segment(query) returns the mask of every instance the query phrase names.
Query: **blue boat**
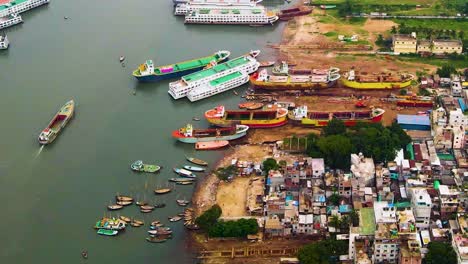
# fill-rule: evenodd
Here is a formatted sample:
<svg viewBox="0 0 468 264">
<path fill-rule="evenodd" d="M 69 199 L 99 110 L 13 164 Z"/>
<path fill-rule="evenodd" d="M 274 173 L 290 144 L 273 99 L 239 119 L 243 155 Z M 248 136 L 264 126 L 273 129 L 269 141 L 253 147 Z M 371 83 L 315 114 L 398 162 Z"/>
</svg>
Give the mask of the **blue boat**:
<svg viewBox="0 0 468 264">
<path fill-rule="evenodd" d="M 198 71 L 204 68 L 208 68 L 214 66 L 219 63 L 226 61 L 230 55 L 230 51 L 219 51 L 209 56 L 203 57 L 168 65 L 160 66 L 155 67 L 152 60 L 148 60 L 143 64 L 142 64 L 133 72 L 133 76 L 139 81 L 144 82 L 153 82 L 167 79 L 171 78 L 175 78 L 187 75 Z"/>
</svg>

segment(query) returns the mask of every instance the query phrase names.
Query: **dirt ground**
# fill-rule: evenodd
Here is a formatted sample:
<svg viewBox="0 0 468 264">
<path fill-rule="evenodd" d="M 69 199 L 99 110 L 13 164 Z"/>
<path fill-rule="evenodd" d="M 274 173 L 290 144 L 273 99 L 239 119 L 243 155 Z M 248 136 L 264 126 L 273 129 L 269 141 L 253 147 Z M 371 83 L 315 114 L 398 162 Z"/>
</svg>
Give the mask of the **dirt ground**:
<svg viewBox="0 0 468 264">
<path fill-rule="evenodd" d="M 231 183 L 222 182 L 219 184 L 216 197 L 216 203 L 221 207 L 222 211 L 222 217 L 235 217 L 244 216 L 248 215 L 246 211 L 246 202 L 247 190 L 249 183 L 249 177 L 237 177 Z"/>
</svg>

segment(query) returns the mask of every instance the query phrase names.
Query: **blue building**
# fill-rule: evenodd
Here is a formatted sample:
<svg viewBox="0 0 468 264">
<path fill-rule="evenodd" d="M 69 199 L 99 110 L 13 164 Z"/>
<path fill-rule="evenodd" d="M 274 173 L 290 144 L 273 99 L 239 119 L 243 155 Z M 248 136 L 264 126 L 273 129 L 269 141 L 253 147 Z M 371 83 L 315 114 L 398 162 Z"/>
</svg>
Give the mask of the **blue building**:
<svg viewBox="0 0 468 264">
<path fill-rule="evenodd" d="M 398 115 L 397 116 L 397 122 L 403 129 L 410 130 L 421 130 L 426 131 L 431 129 L 430 120 L 428 115 L 404 115 L 400 114 Z"/>
</svg>

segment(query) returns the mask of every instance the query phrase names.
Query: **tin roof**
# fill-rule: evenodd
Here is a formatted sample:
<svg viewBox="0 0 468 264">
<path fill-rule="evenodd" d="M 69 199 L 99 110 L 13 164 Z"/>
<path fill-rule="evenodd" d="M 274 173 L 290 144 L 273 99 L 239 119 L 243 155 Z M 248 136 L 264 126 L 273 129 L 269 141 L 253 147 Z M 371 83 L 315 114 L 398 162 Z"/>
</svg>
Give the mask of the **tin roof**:
<svg viewBox="0 0 468 264">
<path fill-rule="evenodd" d="M 430 126 L 430 123 L 429 116 L 417 115 L 404 115 L 400 114 L 398 115 L 397 116 L 397 120 L 398 124 L 415 125 L 421 125 Z"/>
</svg>

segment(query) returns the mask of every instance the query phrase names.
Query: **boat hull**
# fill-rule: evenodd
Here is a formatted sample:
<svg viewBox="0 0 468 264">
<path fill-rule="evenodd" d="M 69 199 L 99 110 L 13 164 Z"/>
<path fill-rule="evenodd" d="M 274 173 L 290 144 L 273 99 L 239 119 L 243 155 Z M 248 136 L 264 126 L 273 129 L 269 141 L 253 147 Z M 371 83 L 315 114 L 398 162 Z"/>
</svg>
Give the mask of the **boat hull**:
<svg viewBox="0 0 468 264">
<path fill-rule="evenodd" d="M 283 117 L 277 118 L 269 120 L 228 120 L 216 118 L 207 118 L 207 121 L 212 124 L 221 127 L 229 127 L 235 125 L 245 125 L 250 127 L 248 128 L 269 128 L 282 126 L 286 124 L 287 122 L 287 117 L 285 116 Z"/>
<path fill-rule="evenodd" d="M 349 88 L 356 89 L 371 89 L 369 90 L 376 89 L 399 89 L 407 87 L 411 85 L 412 80 L 409 80 L 401 82 L 363 82 L 351 81 L 346 79 L 342 79 L 342 84 L 347 87 Z"/>
<path fill-rule="evenodd" d="M 252 76 L 250 80 L 252 86 L 254 89 L 271 90 L 299 90 L 320 89 L 329 88 L 335 86 L 335 85 L 337 81 L 333 81 L 326 83 L 292 83 L 280 82 L 276 83 L 270 82 L 264 82 L 253 80 Z"/>
<path fill-rule="evenodd" d="M 197 138 L 193 137 L 180 137 L 180 135 L 179 131 L 174 131 L 173 133 L 173 137 L 177 139 L 179 141 L 184 143 L 188 143 L 193 144 L 199 142 L 206 142 L 222 140 L 227 140 L 225 141 L 234 140 L 243 137 L 247 134 L 247 131 L 242 132 L 237 134 L 227 136 L 223 136 L 217 137 L 216 136 L 210 137 Z"/>
<path fill-rule="evenodd" d="M 383 116 L 383 112 L 382 114 L 368 119 L 356 119 L 342 120 L 344 124 L 346 127 L 350 127 L 354 126 L 358 123 L 376 123 L 381 122 Z M 320 127 L 322 127 L 327 126 L 330 120 L 320 120 L 314 119 L 304 118 L 301 120 L 295 122 L 303 126 Z"/>
<path fill-rule="evenodd" d="M 38 140 L 41 145 L 45 145 L 49 144 L 53 142 L 68 123 L 74 116 L 75 104 L 73 100 L 67 102 L 54 117 L 50 122 L 48 126 L 42 131 L 49 130 L 53 132 L 50 135 L 43 138 L 41 134 L 38 138 Z"/>
</svg>

